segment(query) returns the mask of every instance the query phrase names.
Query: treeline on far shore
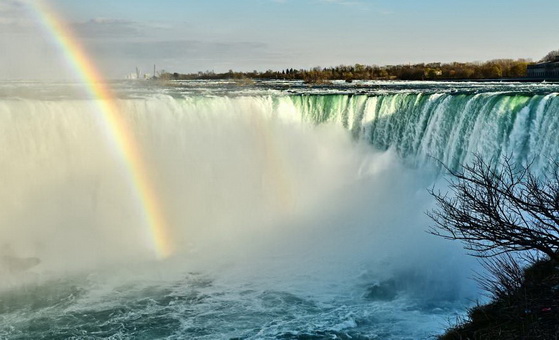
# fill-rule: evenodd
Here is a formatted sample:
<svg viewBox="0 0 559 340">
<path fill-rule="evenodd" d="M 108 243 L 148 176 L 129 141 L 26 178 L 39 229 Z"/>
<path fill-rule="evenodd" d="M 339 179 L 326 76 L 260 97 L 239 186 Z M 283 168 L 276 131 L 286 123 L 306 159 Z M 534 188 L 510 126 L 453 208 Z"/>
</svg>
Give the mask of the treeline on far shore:
<svg viewBox="0 0 559 340">
<path fill-rule="evenodd" d="M 332 67 L 316 67 L 309 69 L 295 69 L 291 68 L 278 71 L 268 70 L 264 72 L 255 71 L 249 72 L 237 72 L 230 70 L 224 73 L 217 73 L 210 71 L 186 74 L 162 72 L 158 78 L 172 80 L 221 79 L 268 79 L 301 80 L 310 83 L 326 83 L 333 80 L 344 80 L 350 82 L 354 80 L 438 80 L 479 79 L 520 78 L 525 77 L 527 72 L 527 66 L 533 62 L 526 59 L 498 59 L 485 62 L 474 62 L 462 63 L 458 62 L 446 63 L 426 63 L 402 65 L 392 65 L 382 66 L 357 64 L 353 65 L 343 65 Z"/>
</svg>

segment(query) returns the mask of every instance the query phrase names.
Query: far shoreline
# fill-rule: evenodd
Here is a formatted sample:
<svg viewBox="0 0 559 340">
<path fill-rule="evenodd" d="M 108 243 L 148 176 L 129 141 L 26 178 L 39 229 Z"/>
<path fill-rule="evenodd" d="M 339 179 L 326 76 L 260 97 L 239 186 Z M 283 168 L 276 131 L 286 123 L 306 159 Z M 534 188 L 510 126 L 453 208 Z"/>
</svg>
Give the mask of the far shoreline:
<svg viewBox="0 0 559 340">
<path fill-rule="evenodd" d="M 559 72 L 551 74 L 528 72 L 528 71 L 545 64 L 537 63 L 527 59 L 497 59 L 484 62 L 457 62 L 443 63 L 439 62 L 412 64 L 388 65 L 384 66 L 359 64 L 351 65 L 341 65 L 323 68 L 318 66 L 307 69 L 300 69 L 288 68 L 277 71 L 272 70 L 244 72 L 230 70 L 226 72 L 217 73 L 212 70 L 208 71 L 184 74 L 161 71 L 154 77 L 143 75 L 148 79 L 175 80 L 235 80 L 248 83 L 252 80 L 301 80 L 309 84 L 327 84 L 333 81 L 345 81 L 349 83 L 356 81 L 435 81 L 458 82 L 532 82 L 536 83 L 547 82 L 559 82 Z M 135 74 L 132 78 L 141 79 L 141 74 Z"/>
</svg>

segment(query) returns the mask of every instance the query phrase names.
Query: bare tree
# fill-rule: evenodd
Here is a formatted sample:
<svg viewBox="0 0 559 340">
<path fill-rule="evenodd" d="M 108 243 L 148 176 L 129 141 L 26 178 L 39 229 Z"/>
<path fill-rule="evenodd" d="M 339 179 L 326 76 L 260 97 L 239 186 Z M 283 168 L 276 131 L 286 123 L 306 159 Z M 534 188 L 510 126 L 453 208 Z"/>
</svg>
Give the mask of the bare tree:
<svg viewBox="0 0 559 340">
<path fill-rule="evenodd" d="M 515 296 L 525 282 L 523 265 L 519 263 L 518 259 L 510 254 L 505 254 L 501 256 L 489 258 L 485 258 L 480 262 L 487 273 L 477 273 L 474 278 L 482 289 L 489 293 L 491 297 L 498 299 L 509 299 Z"/>
<path fill-rule="evenodd" d="M 487 257 L 518 251 L 538 251 L 553 260 L 559 260 L 559 173 L 556 165 L 550 174 L 537 176 L 530 171 L 530 166 L 520 166 L 515 164 L 508 158 L 497 164 L 490 163 L 477 156 L 472 163 L 457 171 L 446 168 L 452 176 L 449 180 L 449 193 L 430 190 L 438 206 L 428 213 L 435 223 L 429 232 L 444 238 L 463 241 L 466 249 L 470 250 L 474 256 Z"/>
<path fill-rule="evenodd" d="M 553 50 L 555 51 L 550 51 L 545 57 L 540 60 L 540 62 L 551 62 L 556 61 L 559 57 L 559 50 Z"/>
</svg>

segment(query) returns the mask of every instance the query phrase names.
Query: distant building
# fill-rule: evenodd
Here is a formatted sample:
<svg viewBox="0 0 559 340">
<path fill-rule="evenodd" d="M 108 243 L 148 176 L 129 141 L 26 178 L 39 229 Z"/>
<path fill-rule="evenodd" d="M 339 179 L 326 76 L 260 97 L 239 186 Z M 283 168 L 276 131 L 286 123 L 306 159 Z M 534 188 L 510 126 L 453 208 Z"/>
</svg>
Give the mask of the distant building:
<svg viewBox="0 0 559 340">
<path fill-rule="evenodd" d="M 559 56 L 550 62 L 545 62 L 527 66 L 527 77 L 529 78 L 550 79 L 554 78 L 555 79 L 559 79 Z"/>
</svg>

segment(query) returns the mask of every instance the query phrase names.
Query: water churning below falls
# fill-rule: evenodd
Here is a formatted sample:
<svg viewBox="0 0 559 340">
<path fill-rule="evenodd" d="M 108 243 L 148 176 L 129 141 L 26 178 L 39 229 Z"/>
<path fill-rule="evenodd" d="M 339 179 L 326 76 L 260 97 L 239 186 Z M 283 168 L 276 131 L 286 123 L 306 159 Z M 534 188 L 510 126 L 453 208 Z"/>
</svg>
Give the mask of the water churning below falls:
<svg viewBox="0 0 559 340">
<path fill-rule="evenodd" d="M 120 83 L 117 105 L 143 154 L 156 191 L 153 198 L 163 207 L 175 251 L 171 257 L 159 261 L 154 255 L 154 242 L 128 168 L 121 158 L 92 99 L 83 98 L 76 84 L 0 83 L 0 205 L 0 278 L 0 339 L 429 339 L 441 333 L 481 295 L 471 278 L 477 263 L 465 255 L 459 244 L 438 239 L 425 232 L 430 223 L 424 212 L 434 205 L 426 189 L 436 185 L 444 189 L 444 175 L 439 172 L 437 160 L 456 168 L 477 153 L 496 159 L 505 155 L 546 172 L 549 160 L 558 159 L 559 88 L 552 85 L 412 83 L 369 83 L 309 88 L 298 83 L 270 82 L 241 87 L 227 82 L 192 82 L 159 85 L 140 83 Z"/>
</svg>

